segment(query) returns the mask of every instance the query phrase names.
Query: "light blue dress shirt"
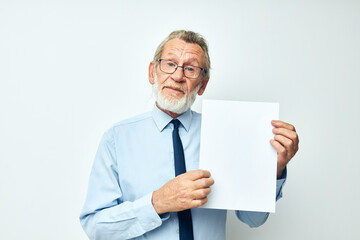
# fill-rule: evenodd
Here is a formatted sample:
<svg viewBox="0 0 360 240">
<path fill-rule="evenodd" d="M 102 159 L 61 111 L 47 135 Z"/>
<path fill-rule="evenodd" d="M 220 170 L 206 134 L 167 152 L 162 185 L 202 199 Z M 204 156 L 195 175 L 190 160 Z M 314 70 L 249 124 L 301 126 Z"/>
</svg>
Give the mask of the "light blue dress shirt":
<svg viewBox="0 0 360 240">
<path fill-rule="evenodd" d="M 99 240 L 140 239 L 179 240 L 177 213 L 172 212 L 163 214 L 159 216 L 154 209 L 152 203 L 152 193 L 160 188 L 167 182 L 175 177 L 172 137 L 173 125 L 169 122 L 173 119 L 155 106 L 153 111 L 120 122 L 108 130 L 103 136 L 96 155 L 90 177 L 87 197 L 80 217 L 80 221 L 89 238 Z M 189 110 L 178 117 L 182 125 L 178 128 L 184 150 L 187 171 L 199 169 L 199 157 L 201 121 L 201 115 L 193 111 Z M 225 239 L 226 210 L 193 208 L 192 213 L 194 236 L 194 240 L 221 240 Z M 251 227 L 258 227 L 267 220 L 269 213 L 240 211 L 236 211 L 237 217 Z M 284 184 L 286 176 L 286 170 L 283 178 L 277 181 L 276 199 L 281 197 L 281 190 Z"/>
</svg>

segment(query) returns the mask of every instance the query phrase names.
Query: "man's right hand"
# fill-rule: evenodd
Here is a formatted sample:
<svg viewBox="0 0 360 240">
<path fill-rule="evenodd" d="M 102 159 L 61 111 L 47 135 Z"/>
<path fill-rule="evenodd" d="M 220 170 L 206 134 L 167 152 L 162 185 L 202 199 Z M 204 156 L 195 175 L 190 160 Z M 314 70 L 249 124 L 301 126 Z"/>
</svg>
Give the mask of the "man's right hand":
<svg viewBox="0 0 360 240">
<path fill-rule="evenodd" d="M 202 206 L 208 201 L 207 197 L 211 190 L 210 186 L 214 184 L 214 180 L 210 176 L 210 172 L 205 170 L 193 170 L 180 175 L 171 180 L 158 190 L 153 192 L 152 201 L 154 208 L 158 214 L 162 214 L 168 212 L 174 212 L 183 211 L 183 210 Z"/>
</svg>

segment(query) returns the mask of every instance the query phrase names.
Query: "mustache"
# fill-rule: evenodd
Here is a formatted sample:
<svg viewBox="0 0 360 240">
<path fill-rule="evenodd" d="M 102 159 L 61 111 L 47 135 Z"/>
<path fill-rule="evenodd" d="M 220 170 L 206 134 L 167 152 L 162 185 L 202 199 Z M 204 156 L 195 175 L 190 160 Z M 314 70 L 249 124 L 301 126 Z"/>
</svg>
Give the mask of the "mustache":
<svg viewBox="0 0 360 240">
<path fill-rule="evenodd" d="M 161 89 L 165 88 L 163 87 L 168 87 L 179 90 L 185 93 L 187 93 L 187 91 L 185 87 L 184 86 L 169 82 L 170 83 L 166 83 L 162 84 Z"/>
</svg>

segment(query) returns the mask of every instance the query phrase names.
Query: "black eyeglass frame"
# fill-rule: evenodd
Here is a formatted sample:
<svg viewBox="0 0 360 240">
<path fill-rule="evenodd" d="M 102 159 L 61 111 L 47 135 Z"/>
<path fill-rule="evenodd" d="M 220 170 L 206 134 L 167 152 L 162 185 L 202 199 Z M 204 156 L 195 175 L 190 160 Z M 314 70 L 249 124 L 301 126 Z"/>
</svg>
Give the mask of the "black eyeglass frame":
<svg viewBox="0 0 360 240">
<path fill-rule="evenodd" d="M 207 73 L 207 69 L 197 66 L 190 65 L 186 65 L 180 66 L 175 62 L 171 60 L 167 59 L 157 59 L 157 61 L 161 63 L 161 61 L 164 61 L 162 60 L 173 62 L 176 66 L 173 72 L 166 72 L 161 69 L 161 64 L 160 66 L 160 70 L 165 73 L 169 74 L 173 74 L 178 68 L 179 67 L 181 67 L 183 70 L 183 74 L 187 77 L 193 79 L 194 79 L 198 78 L 201 74 L 201 72 L 197 77 L 193 78 L 186 76 L 184 70 L 185 72 L 185 67 L 189 66 L 198 68 L 206 74 Z"/>
</svg>

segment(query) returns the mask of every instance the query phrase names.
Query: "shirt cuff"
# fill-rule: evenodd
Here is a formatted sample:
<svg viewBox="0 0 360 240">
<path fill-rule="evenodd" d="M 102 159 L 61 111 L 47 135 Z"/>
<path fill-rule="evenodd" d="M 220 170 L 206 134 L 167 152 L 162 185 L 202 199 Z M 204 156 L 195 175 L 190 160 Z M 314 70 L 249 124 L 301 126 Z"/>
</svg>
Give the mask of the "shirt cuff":
<svg viewBox="0 0 360 240">
<path fill-rule="evenodd" d="M 139 199 L 134 202 L 134 210 L 135 214 L 137 217 L 141 226 L 145 232 L 151 231 L 152 230 L 160 226 L 161 226 L 163 220 L 161 219 L 155 210 L 152 204 L 152 192 L 148 194 Z"/>
<path fill-rule="evenodd" d="M 287 176 L 287 169 L 286 167 L 283 171 L 283 172 L 280 178 L 278 180 L 277 178 L 276 185 L 276 201 L 282 198 L 282 191 L 283 187 L 285 184 Z"/>
</svg>

